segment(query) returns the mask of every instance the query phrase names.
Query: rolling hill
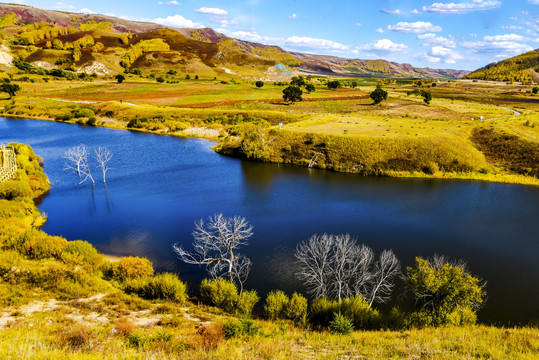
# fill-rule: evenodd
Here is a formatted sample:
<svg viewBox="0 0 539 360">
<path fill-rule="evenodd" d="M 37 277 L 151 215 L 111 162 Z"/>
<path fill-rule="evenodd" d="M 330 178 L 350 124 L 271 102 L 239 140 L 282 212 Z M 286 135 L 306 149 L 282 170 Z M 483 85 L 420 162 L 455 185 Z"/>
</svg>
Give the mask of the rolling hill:
<svg viewBox="0 0 539 360">
<path fill-rule="evenodd" d="M 289 52 L 279 47 L 234 39 L 210 29 L 177 29 L 151 23 L 130 21 L 103 15 L 73 13 L 39 9 L 22 5 L 0 4 L 0 30 L 9 48 L 3 47 L 0 52 L 4 71 L 9 67 L 9 57 L 13 56 L 35 66 L 51 69 L 71 69 L 88 73 L 109 74 L 135 69 L 145 72 L 154 73 L 173 71 L 184 74 L 195 74 L 207 77 L 236 77 L 277 81 L 285 81 L 298 74 L 356 77 L 459 78 L 469 73 L 465 71 L 424 68 L 420 69 L 408 64 L 401 64 L 384 60 L 363 60 Z"/>
<path fill-rule="evenodd" d="M 470 79 L 474 79 L 496 81 L 515 81 L 522 82 L 526 84 L 530 84 L 533 82 L 539 82 L 539 49 L 538 49 L 507 59 L 494 63 L 492 63 L 469 74 L 465 78 Z"/>
</svg>

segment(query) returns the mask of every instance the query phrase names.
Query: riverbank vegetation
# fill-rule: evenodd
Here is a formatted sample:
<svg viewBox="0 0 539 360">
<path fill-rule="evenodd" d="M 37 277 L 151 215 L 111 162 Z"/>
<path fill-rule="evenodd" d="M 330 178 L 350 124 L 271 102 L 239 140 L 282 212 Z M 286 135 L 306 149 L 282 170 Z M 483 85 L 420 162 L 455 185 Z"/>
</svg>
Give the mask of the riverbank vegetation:
<svg viewBox="0 0 539 360">
<path fill-rule="evenodd" d="M 317 91 L 304 95 L 303 101 L 290 106 L 282 102 L 282 85 L 267 83 L 262 89 L 247 81 L 222 82 L 218 80 L 183 80 L 179 83 L 159 85 L 133 74 L 126 74 L 126 80 L 120 85 L 113 79 L 95 78 L 91 82 L 54 79 L 42 83 L 36 74 L 34 83 L 13 79 L 22 85 L 19 94 L 11 100 L 0 101 L 0 109 L 4 115 L 35 118 L 179 136 L 203 136 L 219 141 L 216 150 L 221 153 L 254 160 L 283 163 L 378 176 L 436 178 L 454 178 L 527 184 L 538 184 L 536 155 L 539 135 L 538 119 L 539 101 L 529 85 L 503 85 L 481 82 L 452 82 L 424 83 L 383 81 L 389 98 L 374 106 L 369 94 L 376 90 L 377 80 L 368 79 L 352 89 L 347 81 L 341 80 L 341 88 L 329 91 L 319 78 L 310 79 Z M 489 141 L 490 147 L 476 135 L 494 131 L 497 141 Z M 427 106 L 420 94 L 427 87 L 433 98 Z M 505 156 L 509 148 L 511 156 Z"/>
<path fill-rule="evenodd" d="M 403 357 L 433 357 L 443 359 L 477 357 L 531 359 L 539 353 L 539 331 L 534 327 L 502 328 L 474 325 L 477 306 L 485 299 L 479 280 L 468 273 L 462 263 L 451 263 L 442 258 L 425 259 L 417 258 L 415 265 L 407 269 L 405 281 L 418 299 L 416 311 L 410 312 L 394 309 L 388 312 L 373 307 L 361 296 L 352 296 L 339 300 L 322 297 L 310 302 L 299 293 L 287 294 L 277 290 L 269 293 L 263 300 L 254 290 L 242 290 L 229 280 L 204 280 L 200 286 L 200 297 L 193 297 L 198 289 L 188 289 L 176 274 L 155 274 L 152 264 L 147 259 L 132 257 L 108 260 L 86 241 L 68 241 L 61 237 L 48 235 L 40 229 L 47 217 L 38 211 L 35 202 L 49 190 L 49 183 L 41 168 L 40 161 L 29 146 L 11 143 L 16 152 L 19 169 L 14 179 L 2 183 L 0 194 L 0 357 L 5 358 L 54 358 L 81 359 L 114 358 L 138 359 L 209 358 L 319 358 L 324 359 L 358 357 L 380 358 Z M 265 312 L 252 315 L 256 303 L 262 304 Z"/>
</svg>

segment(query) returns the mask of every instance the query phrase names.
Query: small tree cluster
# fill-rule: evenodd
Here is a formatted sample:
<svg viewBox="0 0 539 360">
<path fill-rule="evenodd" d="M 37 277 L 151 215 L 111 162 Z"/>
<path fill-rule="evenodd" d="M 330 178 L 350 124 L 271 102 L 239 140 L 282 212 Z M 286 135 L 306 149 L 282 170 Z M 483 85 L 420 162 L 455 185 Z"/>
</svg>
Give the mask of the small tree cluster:
<svg viewBox="0 0 539 360">
<path fill-rule="evenodd" d="M 251 315 L 253 308 L 260 299 L 256 291 L 244 291 L 238 294 L 238 289 L 234 283 L 228 280 L 222 279 L 213 279 L 215 280 L 204 279 L 200 286 L 200 292 L 202 300 L 207 304 L 218 307 L 227 312 L 247 316 Z"/>
<path fill-rule="evenodd" d="M 290 298 L 283 292 L 278 290 L 271 292 L 267 295 L 264 310 L 267 317 L 274 320 L 279 319 L 289 319 L 295 321 L 301 321 L 305 322 L 306 320 L 308 305 L 307 299 L 298 293 L 294 293 Z"/>
</svg>

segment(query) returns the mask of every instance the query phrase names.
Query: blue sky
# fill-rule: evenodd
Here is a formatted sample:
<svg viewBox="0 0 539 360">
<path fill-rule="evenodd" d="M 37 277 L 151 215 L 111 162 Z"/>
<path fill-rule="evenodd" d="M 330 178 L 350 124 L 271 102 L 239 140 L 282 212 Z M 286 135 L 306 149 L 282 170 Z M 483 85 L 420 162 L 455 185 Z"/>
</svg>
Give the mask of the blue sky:
<svg viewBox="0 0 539 360">
<path fill-rule="evenodd" d="M 117 0 L 112 1 L 96 0 L 88 1 L 66 0 L 62 2 L 41 0 L 11 1 L 40 8 L 79 12 L 106 14 L 133 20 L 150 21 L 177 27 L 210 27 L 229 36 L 245 40 L 280 46 L 287 50 L 362 59 L 383 59 L 425 67 L 473 70 L 494 61 L 513 56 L 539 47 L 539 0 L 370 0 L 342 0 L 338 1 L 296 0 L 152 0 L 135 1 Z"/>
</svg>

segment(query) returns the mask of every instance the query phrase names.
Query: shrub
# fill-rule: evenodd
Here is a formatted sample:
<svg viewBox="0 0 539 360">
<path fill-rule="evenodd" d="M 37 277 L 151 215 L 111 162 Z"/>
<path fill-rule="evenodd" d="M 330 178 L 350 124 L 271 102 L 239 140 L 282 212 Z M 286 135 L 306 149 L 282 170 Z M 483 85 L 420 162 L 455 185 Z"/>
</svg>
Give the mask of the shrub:
<svg viewBox="0 0 539 360">
<path fill-rule="evenodd" d="M 0 199 L 12 200 L 24 198 L 32 198 L 33 193 L 29 185 L 19 180 L 7 180 L 0 184 Z"/>
<path fill-rule="evenodd" d="M 256 81 L 255 85 L 256 85 L 257 88 L 260 88 L 264 86 L 264 82 L 262 81 Z"/>
<path fill-rule="evenodd" d="M 348 318 L 340 313 L 335 313 L 334 319 L 330 322 L 330 330 L 331 332 L 336 334 L 347 335 L 351 333 L 354 329 L 352 321 Z"/>
<path fill-rule="evenodd" d="M 115 328 L 117 334 L 121 336 L 126 336 L 133 333 L 135 328 L 135 325 L 129 320 L 130 319 L 125 317 L 121 317 L 114 322 L 114 330 Z"/>
<path fill-rule="evenodd" d="M 208 280 L 210 279 L 205 279 L 201 282 L 200 291 L 202 300 L 206 303 L 220 308 L 228 312 L 234 312 L 238 299 L 238 292 L 235 284 L 228 280 L 222 279 Z"/>
<path fill-rule="evenodd" d="M 91 126 L 95 126 L 97 122 L 97 120 L 95 116 L 90 117 L 86 122 L 86 125 Z"/>
<path fill-rule="evenodd" d="M 434 326 L 459 322 L 469 322 L 476 319 L 471 315 L 480 307 L 484 300 L 485 293 L 479 279 L 469 274 L 464 265 L 449 263 L 442 257 L 436 257 L 430 261 L 417 257 L 415 267 L 408 267 L 405 282 L 415 296 L 417 309 L 411 320 L 416 326 Z"/>
<path fill-rule="evenodd" d="M 223 325 L 223 329 L 226 340 L 227 339 L 244 335 L 252 336 L 256 335 L 259 331 L 260 327 L 255 324 L 253 320 L 247 319 L 241 319 L 231 318 Z"/>
<path fill-rule="evenodd" d="M 74 116 L 74 117 L 79 118 L 88 118 L 96 116 L 94 110 L 84 107 L 75 111 Z"/>
<path fill-rule="evenodd" d="M 82 266 L 86 266 L 92 270 L 96 270 L 100 267 L 103 262 L 104 258 L 91 244 L 86 241 L 78 240 L 74 241 L 69 241 L 66 246 L 65 246 L 61 255 L 62 260 L 67 264 Z"/>
<path fill-rule="evenodd" d="M 266 299 L 266 303 L 264 306 L 264 310 L 268 318 L 274 320 L 286 316 L 286 309 L 289 303 L 289 299 L 284 292 L 279 290 L 277 291 L 273 291 L 268 294 Z"/>
<path fill-rule="evenodd" d="M 17 250 L 21 253 L 33 259 L 41 259 L 53 257 L 54 258 L 60 258 L 63 250 L 67 244 L 67 240 L 61 237 L 48 235 L 40 230 L 34 229 L 30 229 L 21 234 L 17 242 L 18 246 Z"/>
<path fill-rule="evenodd" d="M 260 298 L 255 290 L 250 291 L 245 291 L 240 294 L 237 301 L 236 307 L 239 314 L 246 316 L 250 316 L 254 307 Z"/>
<path fill-rule="evenodd" d="M 157 275 L 149 280 L 144 289 L 144 298 L 151 299 L 164 299 L 176 302 L 180 304 L 185 304 L 187 300 L 187 286 L 180 280 L 176 274 L 168 273 L 163 273 Z"/>
<path fill-rule="evenodd" d="M 121 279 L 136 278 L 148 276 L 152 276 L 154 272 L 152 264 L 148 259 L 139 257 L 122 257 L 118 262 L 115 268 L 115 276 Z"/>
<path fill-rule="evenodd" d="M 338 302 L 330 300 L 326 298 L 320 298 L 313 301 L 310 308 L 310 317 L 311 321 L 314 325 L 323 326 L 328 326 L 331 321 L 334 318 L 334 314 L 340 311 L 340 307 Z"/>
<path fill-rule="evenodd" d="M 296 293 L 293 293 L 288 304 L 286 309 L 287 317 L 295 321 L 305 318 L 307 312 L 308 306 L 308 302 L 306 298 L 300 294 Z"/>
<path fill-rule="evenodd" d="M 356 329 L 372 329 L 377 328 L 380 322 L 380 317 L 379 312 L 371 308 L 367 301 L 360 296 L 355 296 L 357 297 L 348 298 L 341 301 L 340 306 L 340 311 L 349 319 L 351 319 Z"/>
</svg>

